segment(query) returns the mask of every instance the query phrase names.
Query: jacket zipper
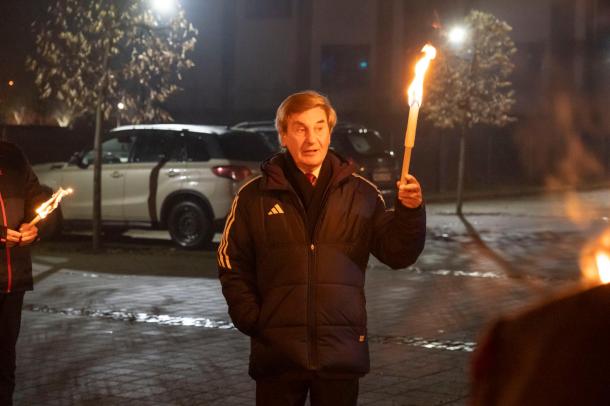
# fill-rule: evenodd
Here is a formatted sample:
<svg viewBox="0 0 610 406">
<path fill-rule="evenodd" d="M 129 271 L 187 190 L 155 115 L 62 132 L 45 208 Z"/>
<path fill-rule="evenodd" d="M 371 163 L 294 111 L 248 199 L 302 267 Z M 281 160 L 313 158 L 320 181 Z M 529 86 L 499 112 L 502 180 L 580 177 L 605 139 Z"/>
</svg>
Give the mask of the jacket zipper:
<svg viewBox="0 0 610 406">
<path fill-rule="evenodd" d="M 321 204 L 321 209 L 318 216 L 312 235 L 308 235 L 307 219 L 307 214 L 302 202 L 292 187 L 291 189 L 293 196 L 298 201 L 301 214 L 304 223 L 304 227 L 307 241 L 309 241 L 308 252 L 308 270 L 307 303 L 308 345 L 308 369 L 316 369 L 318 364 L 317 343 L 317 334 L 315 312 L 314 304 L 315 302 L 315 289 L 314 276 L 317 270 L 316 251 L 316 237 L 320 222 L 325 212 L 328 198 L 333 185 L 329 185 L 324 193 Z"/>
<path fill-rule="evenodd" d="M 318 230 L 322 219 L 324 216 L 329 195 L 333 186 L 332 184 L 327 186 L 327 188 L 324 192 L 321 203 L 321 208 L 315 223 L 312 235 L 310 236 L 309 259 L 309 267 L 310 269 L 308 279 L 309 304 L 308 309 L 311 313 L 311 327 L 310 331 L 311 343 L 311 358 L 310 367 L 315 369 L 318 365 L 317 342 L 316 314 L 314 306 L 315 292 L 316 285 L 314 282 L 314 277 L 317 273 L 317 263 L 316 246 Z"/>
<path fill-rule="evenodd" d="M 317 358 L 317 354 L 315 342 L 316 338 L 315 329 L 315 320 L 314 322 L 315 312 L 313 306 L 314 293 L 313 290 L 313 263 L 315 259 L 315 246 L 312 237 L 308 234 L 307 214 L 302 201 L 292 187 L 290 187 L 290 191 L 294 200 L 299 204 L 295 205 L 298 207 L 303 222 L 303 226 L 306 238 L 309 243 L 307 250 L 308 259 L 307 290 L 307 336 L 308 340 L 307 347 L 307 359 L 308 369 L 314 369 L 317 362 L 313 360 Z"/>
<path fill-rule="evenodd" d="M 308 351 L 309 355 L 308 359 L 309 369 L 313 369 L 317 368 L 317 344 L 316 346 L 317 337 L 314 302 L 315 304 L 315 284 L 313 280 L 315 268 L 315 245 L 312 240 L 309 247 L 308 252 L 309 261 L 308 259 L 308 325 L 309 347 Z"/>
<path fill-rule="evenodd" d="M 5 243 L 5 247 L 7 266 L 7 288 L 5 292 L 10 294 L 12 287 L 12 269 L 10 253 L 10 249 L 8 245 L 8 239 Z M 3 198 L 0 192 L 0 205 L 2 212 L 2 217 L 4 225 L 8 228 L 8 224 L 7 220 L 5 207 Z"/>
</svg>

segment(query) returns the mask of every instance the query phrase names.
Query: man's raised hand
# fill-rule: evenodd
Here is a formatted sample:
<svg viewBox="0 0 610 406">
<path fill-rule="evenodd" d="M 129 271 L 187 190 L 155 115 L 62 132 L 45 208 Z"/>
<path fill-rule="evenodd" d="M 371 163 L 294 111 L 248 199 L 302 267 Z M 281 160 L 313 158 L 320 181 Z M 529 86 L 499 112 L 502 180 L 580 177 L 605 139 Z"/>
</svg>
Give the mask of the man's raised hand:
<svg viewBox="0 0 610 406">
<path fill-rule="evenodd" d="M 422 204 L 423 200 L 422 194 L 421 187 L 419 183 L 415 177 L 411 175 L 406 175 L 407 184 L 403 184 L 399 181 L 397 182 L 398 194 L 398 199 L 402 205 L 408 208 L 417 208 Z"/>
</svg>

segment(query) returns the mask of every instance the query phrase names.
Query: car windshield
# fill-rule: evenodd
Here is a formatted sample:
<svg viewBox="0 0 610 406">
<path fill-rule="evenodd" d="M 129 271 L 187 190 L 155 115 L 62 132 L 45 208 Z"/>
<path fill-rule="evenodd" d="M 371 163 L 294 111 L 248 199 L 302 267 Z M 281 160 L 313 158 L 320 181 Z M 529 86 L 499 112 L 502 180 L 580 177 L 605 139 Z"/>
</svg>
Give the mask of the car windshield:
<svg viewBox="0 0 610 406">
<path fill-rule="evenodd" d="M 379 133 L 371 131 L 364 133 L 346 133 L 339 131 L 333 133 L 331 141 L 331 146 L 342 154 L 364 157 L 368 157 L 383 154 L 385 150 L 384 142 Z"/>
<path fill-rule="evenodd" d="M 227 159 L 249 161 L 261 161 L 269 157 L 275 153 L 277 149 L 266 137 L 259 133 L 246 131 L 232 131 L 230 132 L 218 135 L 218 139 L 225 156 Z"/>
</svg>

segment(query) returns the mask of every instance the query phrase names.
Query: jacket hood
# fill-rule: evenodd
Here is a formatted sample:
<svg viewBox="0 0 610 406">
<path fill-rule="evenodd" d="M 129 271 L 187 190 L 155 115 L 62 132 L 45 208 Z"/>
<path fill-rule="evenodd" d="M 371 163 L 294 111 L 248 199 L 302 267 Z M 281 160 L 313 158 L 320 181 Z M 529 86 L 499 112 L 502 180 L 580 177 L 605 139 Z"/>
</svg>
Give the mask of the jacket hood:
<svg viewBox="0 0 610 406">
<path fill-rule="evenodd" d="M 264 176 L 262 185 L 264 189 L 272 189 L 289 190 L 291 187 L 286 177 L 284 172 L 286 156 L 287 152 L 284 151 L 276 154 L 263 162 L 261 165 L 261 169 Z M 330 160 L 333 176 L 330 182 L 331 187 L 340 183 L 356 171 L 355 165 L 351 163 L 334 151 L 329 149 L 326 159 Z"/>
</svg>

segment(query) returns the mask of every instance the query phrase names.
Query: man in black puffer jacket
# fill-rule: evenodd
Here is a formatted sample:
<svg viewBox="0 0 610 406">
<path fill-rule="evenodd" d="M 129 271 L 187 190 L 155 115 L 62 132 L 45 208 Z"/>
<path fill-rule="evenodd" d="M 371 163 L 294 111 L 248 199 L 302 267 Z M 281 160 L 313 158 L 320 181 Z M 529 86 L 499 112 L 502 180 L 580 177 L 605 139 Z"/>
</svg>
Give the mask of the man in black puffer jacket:
<svg viewBox="0 0 610 406">
<path fill-rule="evenodd" d="M 288 151 L 276 155 L 262 165 L 263 174 L 242 187 L 233 202 L 218 251 L 219 275 L 231 318 L 238 329 L 251 337 L 250 375 L 257 381 L 257 405 L 303 405 L 309 391 L 312 405 L 356 405 L 358 392 L 358 379 L 370 370 L 364 287 L 365 271 L 370 253 L 392 268 L 402 268 L 414 263 L 424 246 L 426 224 L 420 185 L 411 175 L 408 184 L 400 186 L 395 212 L 386 210 L 384 200 L 375 185 L 356 174 L 355 167 L 333 152 L 329 153 L 330 135 L 336 122 L 336 115 L 327 98 L 311 91 L 291 95 L 278 108 L 276 123 L 282 144 Z"/>
<path fill-rule="evenodd" d="M 12 405 L 12 396 L 15 384 L 15 349 L 20 327 L 22 305 L 25 291 L 32 290 L 33 285 L 31 260 L 29 246 L 37 238 L 38 232 L 36 226 L 30 226 L 26 223 L 36 215 L 35 209 L 45 198 L 44 192 L 24 155 L 15 145 L 0 141 L 0 406 Z"/>
</svg>

